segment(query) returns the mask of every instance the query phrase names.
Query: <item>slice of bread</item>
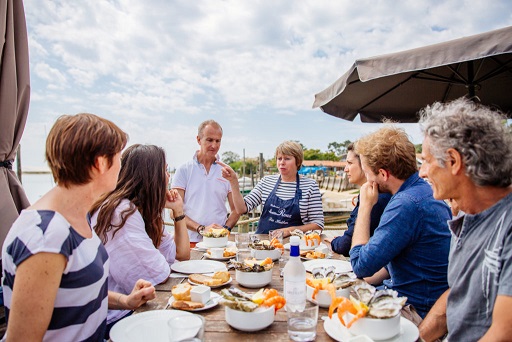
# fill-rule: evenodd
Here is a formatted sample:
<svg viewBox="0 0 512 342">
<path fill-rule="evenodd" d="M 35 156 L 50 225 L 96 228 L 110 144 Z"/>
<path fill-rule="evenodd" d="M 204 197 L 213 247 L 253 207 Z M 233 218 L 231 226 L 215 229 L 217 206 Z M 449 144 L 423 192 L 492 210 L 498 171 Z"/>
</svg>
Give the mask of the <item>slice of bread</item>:
<svg viewBox="0 0 512 342">
<path fill-rule="evenodd" d="M 221 284 L 228 282 L 230 278 L 230 276 L 229 272 L 225 271 L 219 271 L 215 273 L 214 274 L 212 278 L 216 279 L 220 279 L 221 280 Z"/>
<path fill-rule="evenodd" d="M 218 279 L 208 276 L 201 274 L 193 274 L 189 275 L 189 278 L 193 283 L 206 285 L 209 286 L 216 286 L 224 283 L 226 282 L 221 280 L 223 279 Z"/>
<path fill-rule="evenodd" d="M 193 310 L 201 308 L 205 307 L 204 306 L 202 303 L 189 301 L 177 300 L 172 303 L 172 307 L 176 309 L 185 310 Z"/>
<path fill-rule="evenodd" d="M 190 292 L 192 290 L 192 286 L 190 284 L 186 283 L 181 283 L 183 284 L 179 284 L 172 287 L 171 293 L 176 300 L 186 301 L 190 301 L 191 297 Z"/>
</svg>

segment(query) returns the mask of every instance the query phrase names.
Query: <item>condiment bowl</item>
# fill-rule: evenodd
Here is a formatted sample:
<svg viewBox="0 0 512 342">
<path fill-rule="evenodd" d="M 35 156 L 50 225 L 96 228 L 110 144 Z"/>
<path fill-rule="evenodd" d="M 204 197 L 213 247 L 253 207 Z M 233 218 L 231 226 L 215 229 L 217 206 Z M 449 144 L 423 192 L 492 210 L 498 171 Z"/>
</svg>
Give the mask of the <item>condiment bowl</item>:
<svg viewBox="0 0 512 342">
<path fill-rule="evenodd" d="M 226 306 L 225 309 L 225 319 L 228 324 L 232 327 L 239 330 L 244 331 L 258 331 L 263 329 L 271 325 L 274 321 L 275 316 L 274 311 L 274 306 L 268 307 L 261 307 L 261 306 L 252 312 L 246 312 L 238 310 L 232 309 Z"/>
<path fill-rule="evenodd" d="M 259 288 L 264 286 L 268 284 L 272 281 L 272 268 L 271 270 L 260 272 L 245 272 L 237 270 L 235 272 L 235 277 L 237 282 L 241 285 L 248 288 Z"/>
</svg>

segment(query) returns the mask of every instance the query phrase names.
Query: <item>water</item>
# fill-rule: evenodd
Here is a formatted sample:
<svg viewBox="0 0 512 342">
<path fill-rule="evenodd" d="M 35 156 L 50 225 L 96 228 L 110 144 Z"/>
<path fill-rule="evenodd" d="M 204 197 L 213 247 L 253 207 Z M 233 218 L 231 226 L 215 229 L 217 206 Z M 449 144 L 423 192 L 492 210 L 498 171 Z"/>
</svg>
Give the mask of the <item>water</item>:
<svg viewBox="0 0 512 342">
<path fill-rule="evenodd" d="M 316 320 L 312 318 L 306 317 L 297 317 L 293 318 L 288 318 L 288 334 L 291 339 L 295 341 L 314 341 L 316 336 Z"/>
<path fill-rule="evenodd" d="M 55 186 L 52 175 L 47 173 L 45 174 L 28 174 L 24 173 L 22 176 L 22 185 L 31 205 L 41 198 L 41 197 Z"/>
</svg>

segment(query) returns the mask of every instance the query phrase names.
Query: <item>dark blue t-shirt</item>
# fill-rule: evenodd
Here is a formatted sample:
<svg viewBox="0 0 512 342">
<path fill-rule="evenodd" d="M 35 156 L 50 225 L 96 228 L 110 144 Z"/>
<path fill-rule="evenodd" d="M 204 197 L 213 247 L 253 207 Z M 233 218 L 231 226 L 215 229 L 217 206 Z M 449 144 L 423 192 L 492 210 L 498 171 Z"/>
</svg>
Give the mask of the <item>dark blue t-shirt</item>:
<svg viewBox="0 0 512 342">
<path fill-rule="evenodd" d="M 352 238 L 359 207 L 359 195 L 358 198 L 358 202 L 348 218 L 347 223 L 348 228 L 342 236 L 338 236 L 331 242 L 332 250 L 337 253 L 348 257 L 352 242 Z M 382 214 L 392 195 L 388 193 L 381 193 L 378 198 L 378 202 L 374 205 L 371 212 L 370 231 L 370 236 L 372 236 L 379 223 Z"/>
</svg>

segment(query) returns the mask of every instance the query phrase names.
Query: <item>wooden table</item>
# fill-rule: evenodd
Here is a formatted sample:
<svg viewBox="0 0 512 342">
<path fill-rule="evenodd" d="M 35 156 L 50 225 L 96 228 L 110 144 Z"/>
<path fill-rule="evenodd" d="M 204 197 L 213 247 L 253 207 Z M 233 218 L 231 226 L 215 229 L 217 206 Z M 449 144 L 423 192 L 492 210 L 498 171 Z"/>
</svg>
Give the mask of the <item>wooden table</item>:
<svg viewBox="0 0 512 342">
<path fill-rule="evenodd" d="M 274 323 L 266 329 L 255 332 L 243 332 L 230 327 L 225 320 L 225 310 L 223 305 L 219 305 L 211 309 L 194 313 L 202 315 L 206 319 L 205 336 L 205 341 L 261 341 L 265 340 L 274 342 L 277 341 L 290 341 L 287 331 L 287 319 L 286 312 L 283 308 L 277 312 Z M 187 278 L 169 278 L 168 282 L 156 286 L 156 299 L 145 304 L 135 311 L 135 314 L 151 310 L 160 310 L 166 307 L 173 286 L 187 280 Z M 333 341 L 324 330 L 322 316 L 327 316 L 328 309 L 319 308 L 319 312 L 316 341 Z M 283 290 L 283 278 L 280 278 L 278 262 L 275 262 L 273 267 L 272 282 L 264 288 L 275 288 L 281 295 Z M 248 289 L 238 284 L 234 276 L 234 270 L 229 270 L 233 281 L 229 284 L 222 288 L 212 289 L 213 292 L 220 292 L 221 289 L 231 286 L 237 287 L 244 291 L 251 293 L 258 289 Z M 191 260 L 203 259 L 203 252 L 191 250 Z M 343 256 L 335 254 L 334 258 L 345 260 Z M 262 240 L 269 237 L 266 235 L 261 235 Z M 232 235 L 229 239 L 233 239 Z"/>
</svg>

